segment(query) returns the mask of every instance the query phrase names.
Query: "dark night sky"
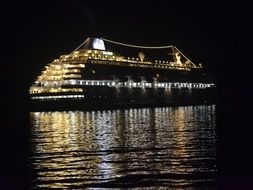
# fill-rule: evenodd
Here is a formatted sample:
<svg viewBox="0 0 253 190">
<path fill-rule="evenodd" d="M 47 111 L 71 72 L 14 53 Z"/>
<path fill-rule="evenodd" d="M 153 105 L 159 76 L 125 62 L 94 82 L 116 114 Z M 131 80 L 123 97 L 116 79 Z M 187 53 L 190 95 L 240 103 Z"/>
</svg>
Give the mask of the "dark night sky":
<svg viewBox="0 0 253 190">
<path fill-rule="evenodd" d="M 251 145 L 251 130 L 247 124 L 252 113 L 247 110 L 252 102 L 252 93 L 250 88 L 246 88 L 251 80 L 250 66 L 252 50 L 250 40 L 252 33 L 250 15 L 250 6 L 241 1 L 236 3 L 228 1 L 209 0 L 203 1 L 161 1 L 157 0 L 143 1 L 115 1 L 53 0 L 45 1 L 9 1 L 1 4 L 0 9 L 1 37 L 1 67 L 0 71 L 2 79 L 1 88 L 5 93 L 1 95 L 4 102 L 2 111 L 6 121 L 5 125 L 17 131 L 16 135 L 21 143 L 23 136 L 17 133 L 24 133 L 21 128 L 17 129 L 18 120 L 24 116 L 18 114 L 27 108 L 24 101 L 28 89 L 34 79 L 48 62 L 62 54 L 69 52 L 79 45 L 86 37 L 93 36 L 103 37 L 117 41 L 142 45 L 160 45 L 173 44 L 190 56 L 193 62 L 202 62 L 216 76 L 221 107 L 219 114 L 221 119 L 219 132 L 226 147 L 226 153 L 224 159 L 232 155 L 234 150 L 230 150 L 228 146 L 230 142 L 232 147 L 238 147 L 236 151 L 246 155 L 241 161 L 239 157 L 233 162 L 228 162 L 227 168 L 237 162 L 241 163 L 237 167 L 238 174 L 244 166 L 242 163 L 253 157 Z M 16 146 L 15 141 L 8 146 Z M 10 118 L 15 121 L 8 124 Z M 251 163 L 249 170 L 253 168 Z M 238 127 L 242 129 L 238 131 Z"/>
<path fill-rule="evenodd" d="M 74 1 L 60 0 L 53 1 L 19 2 L 12 1 L 1 7 L 1 22 L 3 35 L 0 36 L 3 38 L 2 52 L 8 56 L 7 60 L 3 63 L 5 68 L 12 67 L 11 73 L 15 74 L 13 79 L 21 82 L 21 89 L 23 93 L 42 69 L 44 65 L 61 54 L 69 52 L 81 43 L 86 37 L 93 36 L 103 37 L 114 40 L 128 43 L 154 45 L 173 44 L 190 56 L 194 62 L 201 62 L 216 74 L 222 72 L 227 66 L 232 65 L 231 56 L 239 56 L 233 54 L 232 51 L 239 53 L 235 49 L 242 49 L 242 42 L 245 41 L 249 32 L 246 28 L 249 20 L 247 11 L 243 12 L 241 4 L 234 4 L 217 1 L 194 1 L 194 3 L 187 1 L 149 1 L 145 2 L 141 1 L 86 1 L 78 0 Z"/>
<path fill-rule="evenodd" d="M 242 80 L 249 81 L 249 73 L 250 59 L 249 55 L 251 50 L 249 39 L 251 31 L 249 30 L 250 22 L 250 7 L 244 3 L 236 3 L 216 0 L 204 1 L 162 1 L 158 0 L 142 1 L 91 1 L 77 0 L 73 1 L 63 0 L 56 0 L 48 1 L 11 1 L 2 5 L 0 13 L 1 17 L 1 51 L 3 55 L 1 74 L 6 79 L 4 85 L 8 91 L 7 98 L 13 97 L 17 103 L 22 109 L 22 100 L 26 95 L 28 89 L 32 82 L 41 71 L 45 65 L 63 53 L 67 53 L 75 48 L 89 36 L 98 36 L 122 42 L 143 45 L 156 45 L 173 44 L 189 56 L 193 62 L 202 63 L 215 75 L 223 97 L 233 94 L 241 95 L 238 91 L 232 92 L 234 83 L 246 85 Z"/>
</svg>

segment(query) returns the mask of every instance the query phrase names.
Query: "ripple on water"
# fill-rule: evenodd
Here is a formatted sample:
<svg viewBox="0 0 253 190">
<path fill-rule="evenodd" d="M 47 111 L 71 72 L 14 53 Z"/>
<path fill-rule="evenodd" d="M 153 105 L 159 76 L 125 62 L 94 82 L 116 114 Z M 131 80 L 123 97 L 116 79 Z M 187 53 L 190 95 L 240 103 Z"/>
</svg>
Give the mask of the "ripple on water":
<svg viewBox="0 0 253 190">
<path fill-rule="evenodd" d="M 122 188 L 132 187 L 138 189 L 142 188 L 149 189 L 159 188 L 163 189 L 168 187 L 177 189 L 192 188 L 214 187 L 216 180 L 216 175 L 217 171 L 216 164 L 216 126 L 215 105 L 210 106 L 198 106 L 130 109 L 123 110 L 89 111 L 49 112 L 34 112 L 30 113 L 31 123 L 31 133 L 32 155 L 30 159 L 30 166 L 34 176 L 32 184 L 32 188 L 82 188 L 88 187 L 101 188 L 113 187 Z"/>
</svg>

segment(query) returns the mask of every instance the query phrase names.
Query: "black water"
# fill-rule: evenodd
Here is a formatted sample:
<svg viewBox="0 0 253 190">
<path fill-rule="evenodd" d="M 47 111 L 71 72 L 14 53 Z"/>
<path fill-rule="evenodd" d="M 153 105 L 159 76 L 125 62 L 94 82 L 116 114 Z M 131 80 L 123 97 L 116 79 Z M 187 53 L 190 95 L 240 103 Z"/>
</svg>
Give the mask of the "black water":
<svg viewBox="0 0 253 190">
<path fill-rule="evenodd" d="M 44 112 L 30 112 L 30 138 L 31 152 L 27 164 L 32 175 L 29 185 L 30 189 L 39 188 L 68 188 L 72 189 L 95 188 L 133 188 L 154 189 L 158 188 L 165 189 L 216 189 L 218 172 L 217 157 L 216 105 L 209 106 L 196 106 L 174 107 L 95 111 Z"/>
</svg>

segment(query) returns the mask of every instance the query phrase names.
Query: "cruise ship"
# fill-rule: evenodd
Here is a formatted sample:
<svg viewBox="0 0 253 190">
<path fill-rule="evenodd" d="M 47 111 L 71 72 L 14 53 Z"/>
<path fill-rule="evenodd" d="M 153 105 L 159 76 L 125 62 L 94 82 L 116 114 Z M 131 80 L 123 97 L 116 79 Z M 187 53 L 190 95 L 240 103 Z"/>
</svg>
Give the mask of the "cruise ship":
<svg viewBox="0 0 253 190">
<path fill-rule="evenodd" d="M 215 84 L 211 77 L 207 75 L 202 64 L 195 64 L 190 60 L 176 47 L 172 45 L 166 46 L 141 46 L 122 43 L 101 38 L 87 38 L 82 44 L 69 54 L 63 55 L 46 65 L 44 69 L 31 86 L 29 90 L 31 104 L 31 108 L 35 110 L 70 110 L 103 109 L 137 107 L 164 106 L 214 104 L 216 100 L 215 95 Z M 134 56 L 127 55 L 117 50 L 117 48 L 122 51 L 122 48 L 134 54 Z M 114 48 L 113 52 L 110 48 Z"/>
</svg>

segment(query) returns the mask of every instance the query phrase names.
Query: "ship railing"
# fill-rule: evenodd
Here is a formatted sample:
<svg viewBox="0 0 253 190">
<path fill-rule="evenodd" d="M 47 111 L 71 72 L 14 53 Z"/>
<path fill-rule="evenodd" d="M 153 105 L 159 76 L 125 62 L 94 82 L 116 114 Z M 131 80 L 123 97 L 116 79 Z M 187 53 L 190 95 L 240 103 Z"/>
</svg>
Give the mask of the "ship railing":
<svg viewBox="0 0 253 190">
<path fill-rule="evenodd" d="M 177 70 L 192 71 L 190 70 L 194 67 L 190 67 L 182 65 L 183 66 L 176 65 L 172 65 L 168 63 L 169 64 L 163 64 L 151 62 L 147 62 L 147 64 L 139 61 L 121 61 L 111 60 L 110 62 L 106 62 L 102 60 L 89 59 L 91 64 L 98 64 L 107 65 L 105 64 L 114 65 L 123 66 L 138 67 L 151 68 L 166 69 L 173 70 Z"/>
<path fill-rule="evenodd" d="M 119 88 L 129 88 L 154 89 L 169 89 L 173 88 L 180 89 L 201 89 L 212 88 L 216 86 L 212 83 L 196 83 L 176 82 L 159 82 L 155 81 L 151 83 L 144 81 L 136 82 L 132 80 L 131 80 L 124 82 L 117 81 L 111 80 L 77 80 L 71 79 L 73 80 L 66 80 L 61 84 L 69 87 L 63 87 L 68 89 L 77 88 L 94 87 L 98 87 Z M 46 85 L 48 86 L 42 86 L 38 87 L 37 85 L 32 86 L 30 89 L 30 93 L 38 93 L 49 90 L 50 88 L 50 84 Z M 50 81 L 47 82 L 50 83 Z"/>
<path fill-rule="evenodd" d="M 176 82 L 158 82 L 156 81 L 151 83 L 144 81 L 136 82 L 132 80 L 131 80 L 124 82 L 117 81 L 111 80 L 75 80 L 71 79 L 73 80 L 65 80 L 63 84 L 65 85 L 84 86 L 96 86 L 100 87 L 104 86 L 107 87 L 126 88 L 199 88 L 197 89 L 206 88 L 210 88 L 216 86 L 212 83 L 196 83 Z"/>
</svg>

